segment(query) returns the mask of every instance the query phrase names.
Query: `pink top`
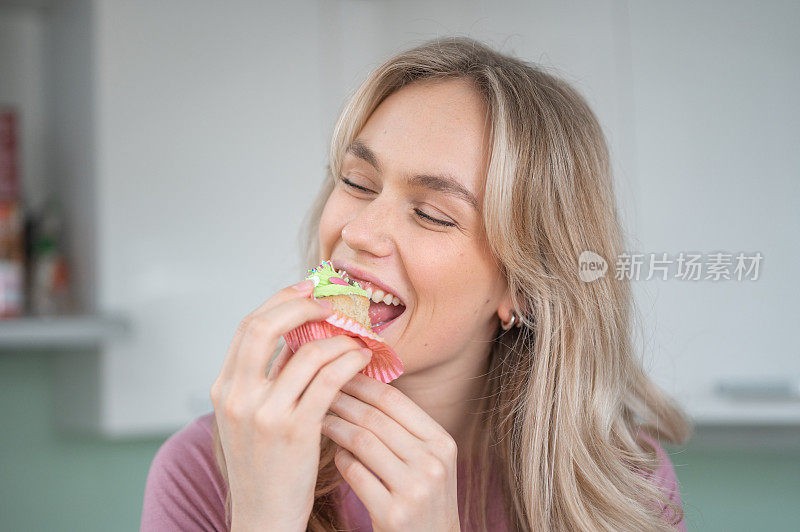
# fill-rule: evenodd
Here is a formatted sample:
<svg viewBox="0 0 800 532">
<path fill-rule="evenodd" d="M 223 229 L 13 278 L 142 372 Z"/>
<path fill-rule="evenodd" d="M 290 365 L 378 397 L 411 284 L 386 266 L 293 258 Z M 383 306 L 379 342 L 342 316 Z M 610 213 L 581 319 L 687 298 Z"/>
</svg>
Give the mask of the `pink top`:
<svg viewBox="0 0 800 532">
<path fill-rule="evenodd" d="M 188 530 L 223 531 L 227 530 L 224 518 L 225 484 L 216 466 L 213 454 L 213 430 L 214 416 L 211 412 L 197 418 L 165 441 L 156 454 L 151 464 L 146 483 L 141 521 L 141 531 L 165 531 Z M 344 516 L 350 529 L 357 531 L 372 531 L 371 521 L 367 509 L 345 482 L 341 488 L 347 491 L 343 506 Z M 658 443 L 645 435 L 657 450 L 661 465 L 655 473 L 658 484 L 671 500 L 680 505 L 680 497 L 675 473 L 669 457 Z M 505 526 L 501 503 L 498 497 L 492 497 L 487 510 L 490 530 L 505 530 Z M 463 505 L 465 492 L 460 481 L 458 492 L 460 512 Z M 683 519 L 675 529 L 685 532 L 686 526 Z M 458 478 L 462 477 L 462 468 L 458 469 Z"/>
</svg>

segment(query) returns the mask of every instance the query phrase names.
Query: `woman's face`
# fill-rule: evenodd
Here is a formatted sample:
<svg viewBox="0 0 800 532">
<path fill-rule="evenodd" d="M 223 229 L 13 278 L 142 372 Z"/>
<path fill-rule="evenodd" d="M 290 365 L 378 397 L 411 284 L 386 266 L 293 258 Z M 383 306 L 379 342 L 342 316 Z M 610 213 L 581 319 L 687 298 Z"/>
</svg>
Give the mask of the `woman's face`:
<svg viewBox="0 0 800 532">
<path fill-rule="evenodd" d="M 480 213 L 487 165 L 488 133 L 485 107 L 476 91 L 463 80 L 409 84 L 386 98 L 371 116 L 344 157 L 341 174 L 324 208 L 319 231 L 321 260 L 331 259 L 335 268 L 350 269 L 351 277 L 360 277 L 352 270 L 361 270 L 381 280 L 405 305 L 405 311 L 379 332 L 395 350 L 405 365 L 405 375 L 441 365 L 458 364 L 458 360 L 485 358 L 498 325 L 497 309 L 508 307 L 507 284 L 490 256 Z M 511 314 L 501 314 L 506 320 Z"/>
</svg>

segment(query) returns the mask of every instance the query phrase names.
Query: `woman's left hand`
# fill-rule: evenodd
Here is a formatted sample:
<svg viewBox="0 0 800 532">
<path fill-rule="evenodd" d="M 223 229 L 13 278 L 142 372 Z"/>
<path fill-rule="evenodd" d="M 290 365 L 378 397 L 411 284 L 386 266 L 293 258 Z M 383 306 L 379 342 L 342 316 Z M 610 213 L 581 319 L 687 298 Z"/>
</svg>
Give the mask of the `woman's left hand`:
<svg viewBox="0 0 800 532">
<path fill-rule="evenodd" d="M 456 532 L 460 530 L 457 493 L 457 449 L 454 439 L 422 409 L 398 389 L 358 373 L 338 393 L 329 410 L 337 415 L 325 414 L 322 433 L 339 444 L 334 464 L 369 512 L 375 532 L 397 532 L 411 530 L 431 530 Z"/>
</svg>

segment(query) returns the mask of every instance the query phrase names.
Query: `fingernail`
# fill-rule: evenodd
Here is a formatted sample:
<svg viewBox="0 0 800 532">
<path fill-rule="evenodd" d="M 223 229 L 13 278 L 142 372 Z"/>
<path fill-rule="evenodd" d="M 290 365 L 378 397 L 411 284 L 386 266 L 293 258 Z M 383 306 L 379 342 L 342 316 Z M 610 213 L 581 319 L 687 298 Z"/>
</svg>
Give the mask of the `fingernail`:
<svg viewBox="0 0 800 532">
<path fill-rule="evenodd" d="M 328 310 L 332 310 L 333 306 L 331 302 L 327 300 L 323 299 L 317 299 L 317 302 L 322 306 Z"/>
<path fill-rule="evenodd" d="M 371 350 L 367 348 L 360 348 L 360 351 L 366 356 L 371 358 L 372 354 L 373 354 Z"/>
<path fill-rule="evenodd" d="M 313 284 L 312 280 L 306 280 L 302 281 L 294 285 L 292 285 L 292 288 L 299 291 L 305 291 L 309 289 Z"/>
</svg>

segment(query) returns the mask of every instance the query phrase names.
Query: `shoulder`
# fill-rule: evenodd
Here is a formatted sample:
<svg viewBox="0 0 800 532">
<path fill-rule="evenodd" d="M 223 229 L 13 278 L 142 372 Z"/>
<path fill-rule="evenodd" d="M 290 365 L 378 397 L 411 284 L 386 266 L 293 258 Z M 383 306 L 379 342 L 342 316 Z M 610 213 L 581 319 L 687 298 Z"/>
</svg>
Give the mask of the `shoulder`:
<svg viewBox="0 0 800 532">
<path fill-rule="evenodd" d="M 172 435 L 163 443 L 152 460 L 146 482 L 142 513 L 141 531 L 173 530 L 225 530 L 224 507 L 226 494 L 224 481 L 214 459 L 213 438 L 214 414 L 211 412 L 200 416 Z"/>
<path fill-rule="evenodd" d="M 656 439 L 643 430 L 639 430 L 639 437 L 650 445 L 655 450 L 658 462 L 657 469 L 649 477 L 650 479 L 671 502 L 678 508 L 682 510 L 682 503 L 679 488 L 678 479 L 673 464 L 666 451 Z M 682 516 L 676 526 L 676 530 L 686 531 L 686 525 Z M 665 508 L 665 516 L 672 521 L 672 513 L 669 508 Z"/>
</svg>

